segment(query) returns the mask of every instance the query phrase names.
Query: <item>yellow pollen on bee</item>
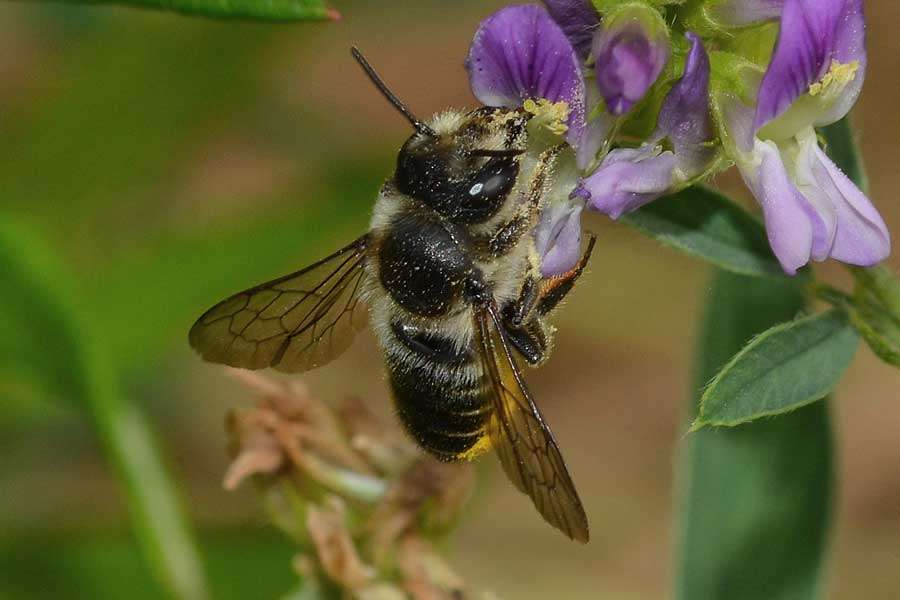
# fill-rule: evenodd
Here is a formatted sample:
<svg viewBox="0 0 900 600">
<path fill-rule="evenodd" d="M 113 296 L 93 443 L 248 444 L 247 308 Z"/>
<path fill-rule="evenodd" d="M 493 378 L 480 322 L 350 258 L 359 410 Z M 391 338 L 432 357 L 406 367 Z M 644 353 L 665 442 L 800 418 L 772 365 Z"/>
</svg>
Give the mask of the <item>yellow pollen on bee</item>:
<svg viewBox="0 0 900 600">
<path fill-rule="evenodd" d="M 457 460 L 464 460 L 471 461 L 491 449 L 491 444 L 489 436 L 484 435 L 470 448 L 457 456 Z"/>
<path fill-rule="evenodd" d="M 820 81 L 812 84 L 809 88 L 809 94 L 812 96 L 818 96 L 827 92 L 831 88 L 837 86 L 842 88 L 854 79 L 859 68 L 859 62 L 855 59 L 849 63 L 841 63 L 836 60 L 832 60 L 829 70 Z"/>
<path fill-rule="evenodd" d="M 523 107 L 525 111 L 533 115 L 545 123 L 546 128 L 553 133 L 560 135 L 565 134 L 568 130 L 567 122 L 569 114 L 569 107 L 567 102 L 563 101 L 553 103 L 546 99 L 539 99 L 536 101 L 530 98 L 525 100 Z"/>
</svg>

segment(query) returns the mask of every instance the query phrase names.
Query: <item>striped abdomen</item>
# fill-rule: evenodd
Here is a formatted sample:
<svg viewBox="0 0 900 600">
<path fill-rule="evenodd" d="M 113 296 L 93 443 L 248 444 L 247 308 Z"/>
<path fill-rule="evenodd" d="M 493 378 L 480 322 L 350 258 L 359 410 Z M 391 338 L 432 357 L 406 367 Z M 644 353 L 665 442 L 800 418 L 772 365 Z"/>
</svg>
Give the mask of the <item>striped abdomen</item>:
<svg viewBox="0 0 900 600">
<path fill-rule="evenodd" d="M 406 324 L 395 322 L 390 327 L 397 342 L 385 348 L 389 375 L 399 416 L 407 429 L 423 448 L 443 460 L 456 460 L 477 451 L 476 445 L 484 436 L 485 419 L 489 408 L 488 399 L 483 391 L 479 376 L 480 370 L 476 354 L 467 348 L 462 350 L 455 347 L 451 340 L 432 332 L 426 333 Z"/>
</svg>

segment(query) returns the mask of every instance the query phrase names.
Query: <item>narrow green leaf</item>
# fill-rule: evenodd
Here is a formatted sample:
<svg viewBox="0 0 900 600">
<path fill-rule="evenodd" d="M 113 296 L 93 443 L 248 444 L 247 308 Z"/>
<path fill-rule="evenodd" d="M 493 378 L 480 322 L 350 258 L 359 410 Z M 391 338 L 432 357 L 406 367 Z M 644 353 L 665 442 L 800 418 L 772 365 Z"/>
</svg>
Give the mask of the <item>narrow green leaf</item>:
<svg viewBox="0 0 900 600">
<path fill-rule="evenodd" d="M 783 277 L 784 273 L 769 246 L 765 231 L 761 223 L 742 208 L 718 192 L 703 186 L 696 186 L 653 202 L 634 212 L 625 215 L 619 220 L 660 242 L 707 261 L 724 270 L 744 275 L 770 277 Z"/>
<path fill-rule="evenodd" d="M 138 407 L 122 396 L 108 356 L 90 335 L 93 330 L 70 302 L 79 295 L 68 288 L 68 276 L 45 247 L 8 220 L 0 219 L 0 291 L 0 312 L 3 316 L 0 336 L 12 341 L 2 343 L 2 363 L 13 365 L 12 371 L 24 371 L 38 381 L 47 382 L 46 390 L 88 414 L 127 495 L 132 522 L 150 565 L 173 598 L 181 600 L 205 600 L 209 597 L 198 554 L 172 484 L 167 475 L 149 427 Z"/>
<path fill-rule="evenodd" d="M 752 421 L 761 417 L 785 413 L 822 398 L 834 388 L 849 365 L 855 353 L 859 339 L 845 312 L 835 309 L 828 312 L 803 318 L 776 326 L 756 337 L 727 364 L 714 378 L 702 396 L 699 415 L 691 429 L 712 425 L 734 426 Z"/>
<path fill-rule="evenodd" d="M 818 402 L 781 416 L 738 427 L 703 429 L 686 437 L 681 466 L 680 519 L 675 600 L 813 600 L 820 597 L 833 493 L 833 449 L 827 402 Z M 750 278 L 719 272 L 714 279 L 698 349 L 695 388 L 699 390 L 749 339 L 777 323 L 790 319 L 805 306 L 802 286 L 795 280 Z M 697 410 L 697 396 L 692 394 L 690 412 Z"/>
<path fill-rule="evenodd" d="M 65 273 L 58 269 L 48 251 L 36 243 L 8 218 L 0 218 L 0 368 L 3 372 L 6 392 L 13 389 L 39 391 L 53 400 L 72 400 L 72 391 L 83 389 L 81 354 L 76 321 L 64 301 Z M 9 385 L 11 380 L 18 382 L 18 386 Z"/>
<path fill-rule="evenodd" d="M 89 5 L 107 4 L 176 11 L 184 14 L 218 18 L 238 18 L 273 21 L 336 20 L 340 18 L 340 14 L 320 0 L 61 0 L 67 3 Z"/>
</svg>

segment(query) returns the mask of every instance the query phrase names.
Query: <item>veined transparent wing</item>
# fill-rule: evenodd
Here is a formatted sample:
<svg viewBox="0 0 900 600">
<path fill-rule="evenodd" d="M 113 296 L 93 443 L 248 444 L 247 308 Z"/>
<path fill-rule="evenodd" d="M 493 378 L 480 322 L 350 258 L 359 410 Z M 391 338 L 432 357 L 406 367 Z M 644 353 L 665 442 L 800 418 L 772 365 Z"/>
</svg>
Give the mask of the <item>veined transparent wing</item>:
<svg viewBox="0 0 900 600">
<path fill-rule="evenodd" d="M 527 389 L 511 353 L 499 318 L 495 309 L 489 307 L 476 312 L 477 329 L 485 381 L 492 395 L 493 410 L 488 420 L 488 433 L 492 444 L 508 477 L 517 488 L 529 496 L 545 520 L 571 538 L 586 544 L 590 536 L 587 517 L 556 442 Z"/>
<path fill-rule="evenodd" d="M 364 262 L 368 238 L 364 236 L 342 249 L 304 269 L 238 293 L 214 306 L 198 319 L 190 330 L 189 341 L 205 360 L 248 369 L 274 368 L 287 373 L 299 373 L 324 365 L 338 356 L 349 347 L 357 331 L 363 328 L 366 322 L 366 310 L 360 299 L 364 275 Z"/>
</svg>

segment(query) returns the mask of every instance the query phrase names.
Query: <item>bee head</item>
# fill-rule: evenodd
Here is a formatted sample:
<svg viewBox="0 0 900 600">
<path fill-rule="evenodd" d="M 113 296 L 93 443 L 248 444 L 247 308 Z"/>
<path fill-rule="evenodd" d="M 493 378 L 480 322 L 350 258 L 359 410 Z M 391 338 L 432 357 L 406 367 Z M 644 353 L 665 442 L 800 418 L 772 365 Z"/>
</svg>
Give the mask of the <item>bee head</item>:
<svg viewBox="0 0 900 600">
<path fill-rule="evenodd" d="M 456 224 L 476 224 L 488 220 L 498 212 L 514 187 L 519 174 L 520 138 L 524 136 L 524 117 L 520 112 L 503 109 L 481 108 L 464 115 L 451 111 L 437 117 L 429 128 L 430 132 L 417 131 L 408 139 L 399 152 L 394 180 L 398 191 L 418 199 Z"/>
<path fill-rule="evenodd" d="M 431 126 L 416 118 L 405 105 L 384 83 L 358 49 L 354 47 L 351 53 L 373 83 L 385 97 L 414 126 L 415 132 L 402 147 L 398 156 L 396 173 L 394 178 L 398 191 L 419 200 L 455 223 L 472 224 L 484 222 L 497 213 L 515 185 L 519 172 L 520 138 L 524 138 L 527 116 L 520 111 L 483 107 L 464 115 L 452 112 L 439 116 Z"/>
</svg>

